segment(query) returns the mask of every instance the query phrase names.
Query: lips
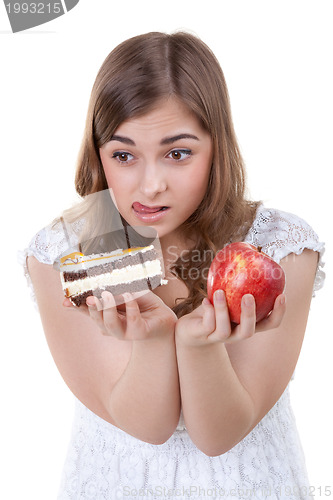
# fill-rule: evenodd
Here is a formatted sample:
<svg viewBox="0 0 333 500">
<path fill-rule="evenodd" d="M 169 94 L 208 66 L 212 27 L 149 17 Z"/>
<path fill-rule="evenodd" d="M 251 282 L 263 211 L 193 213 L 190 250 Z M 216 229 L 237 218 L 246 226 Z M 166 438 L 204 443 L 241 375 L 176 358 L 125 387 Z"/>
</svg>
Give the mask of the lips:
<svg viewBox="0 0 333 500">
<path fill-rule="evenodd" d="M 134 202 L 133 205 L 132 204 L 134 210 L 140 214 L 151 214 L 156 213 L 160 211 L 164 210 L 169 207 L 163 206 L 145 206 L 138 202 Z"/>
<path fill-rule="evenodd" d="M 151 225 L 160 223 L 167 216 L 171 209 L 170 207 L 164 206 L 158 205 L 160 206 L 147 206 L 142 204 L 138 202 L 134 202 L 132 206 L 133 213 L 138 220 L 143 223 Z"/>
</svg>

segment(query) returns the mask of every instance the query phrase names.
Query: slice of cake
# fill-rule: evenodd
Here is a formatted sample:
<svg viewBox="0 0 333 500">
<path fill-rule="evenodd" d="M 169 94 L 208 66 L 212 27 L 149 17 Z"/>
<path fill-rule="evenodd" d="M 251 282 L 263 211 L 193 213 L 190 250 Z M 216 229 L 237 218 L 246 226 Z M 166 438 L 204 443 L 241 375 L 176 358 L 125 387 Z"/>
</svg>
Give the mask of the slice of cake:
<svg viewBox="0 0 333 500">
<path fill-rule="evenodd" d="M 154 246 L 131 248 L 125 250 L 119 249 L 109 253 L 94 254 L 86 256 L 78 251 L 60 258 L 60 270 L 62 285 L 65 294 L 76 307 L 85 303 L 87 297 L 93 295 L 99 298 L 104 290 L 110 291 L 115 296 L 128 292 L 136 292 L 146 290 L 151 290 L 162 284 L 168 283 L 163 278 L 161 260 Z"/>
</svg>

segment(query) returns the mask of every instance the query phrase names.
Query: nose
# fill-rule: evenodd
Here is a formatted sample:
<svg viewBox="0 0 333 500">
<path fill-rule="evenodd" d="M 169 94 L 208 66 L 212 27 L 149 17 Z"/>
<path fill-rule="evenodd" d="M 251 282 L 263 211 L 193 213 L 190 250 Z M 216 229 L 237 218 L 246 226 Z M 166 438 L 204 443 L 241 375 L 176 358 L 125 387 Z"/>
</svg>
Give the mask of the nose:
<svg viewBox="0 0 333 500">
<path fill-rule="evenodd" d="M 164 192 L 167 188 L 167 182 L 165 176 L 165 172 L 161 166 L 155 165 L 151 165 L 145 167 L 143 176 L 141 180 L 140 189 L 145 198 L 153 200 L 158 194 Z"/>
</svg>

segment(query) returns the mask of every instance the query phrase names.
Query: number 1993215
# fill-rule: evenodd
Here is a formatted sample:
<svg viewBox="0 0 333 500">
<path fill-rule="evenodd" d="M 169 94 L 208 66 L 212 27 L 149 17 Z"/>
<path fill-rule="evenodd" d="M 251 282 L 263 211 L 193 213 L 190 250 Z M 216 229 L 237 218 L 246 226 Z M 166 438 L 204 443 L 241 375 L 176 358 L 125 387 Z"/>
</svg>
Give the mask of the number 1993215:
<svg viewBox="0 0 333 500">
<path fill-rule="evenodd" d="M 25 2 L 21 4 L 19 3 L 10 4 L 6 4 L 6 7 L 8 14 L 20 14 L 18 13 L 25 14 L 29 13 L 34 14 L 58 14 L 62 13 L 62 5 L 60 2 L 56 3 L 47 3 L 41 2 L 35 3 L 31 2 Z"/>
</svg>

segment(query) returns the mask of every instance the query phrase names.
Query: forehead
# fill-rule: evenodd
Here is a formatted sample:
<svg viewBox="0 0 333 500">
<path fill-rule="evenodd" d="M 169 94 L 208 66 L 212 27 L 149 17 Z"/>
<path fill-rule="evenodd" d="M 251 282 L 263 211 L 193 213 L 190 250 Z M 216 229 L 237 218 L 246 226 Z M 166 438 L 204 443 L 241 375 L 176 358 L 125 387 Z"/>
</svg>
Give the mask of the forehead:
<svg viewBox="0 0 333 500">
<path fill-rule="evenodd" d="M 169 98 L 159 102 L 152 110 L 141 116 L 131 118 L 123 122 L 117 129 L 115 133 L 118 134 L 134 134 L 147 133 L 155 135 L 164 134 L 169 131 L 182 130 L 205 133 L 198 119 L 192 111 L 181 102 L 173 98 Z"/>
</svg>

